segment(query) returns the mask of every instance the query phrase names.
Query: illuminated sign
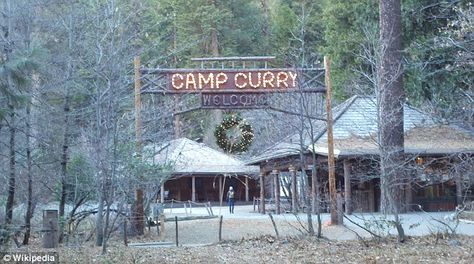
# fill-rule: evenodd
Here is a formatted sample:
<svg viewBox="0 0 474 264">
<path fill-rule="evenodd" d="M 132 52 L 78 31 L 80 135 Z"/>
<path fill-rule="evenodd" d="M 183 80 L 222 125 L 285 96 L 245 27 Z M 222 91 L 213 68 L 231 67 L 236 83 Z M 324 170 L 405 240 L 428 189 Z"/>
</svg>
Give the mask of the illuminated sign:
<svg viewBox="0 0 474 264">
<path fill-rule="evenodd" d="M 192 92 L 218 92 L 222 91 L 243 92 L 259 92 L 282 91 L 290 89 L 295 89 L 297 86 L 297 73 L 291 70 L 285 69 L 278 70 L 274 69 L 246 70 L 203 70 L 176 72 L 168 73 L 168 89 L 174 92 L 180 92 L 187 93 Z"/>
<path fill-rule="evenodd" d="M 218 93 L 201 93 L 201 107 L 211 109 L 233 109 L 238 108 L 242 109 L 255 108 L 263 108 L 268 106 L 269 100 L 269 94 L 265 93 L 245 93 L 223 92 Z"/>
</svg>

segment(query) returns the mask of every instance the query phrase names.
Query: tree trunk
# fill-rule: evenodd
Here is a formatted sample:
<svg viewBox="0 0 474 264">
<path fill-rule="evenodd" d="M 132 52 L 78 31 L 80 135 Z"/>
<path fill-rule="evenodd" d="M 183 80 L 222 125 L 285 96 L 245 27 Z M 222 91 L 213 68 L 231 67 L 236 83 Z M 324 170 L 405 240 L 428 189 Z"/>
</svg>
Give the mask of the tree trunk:
<svg viewBox="0 0 474 264">
<path fill-rule="evenodd" d="M 65 214 L 65 206 L 67 197 L 68 185 L 68 177 L 67 166 L 68 162 L 69 136 L 69 121 L 70 103 L 70 99 L 68 94 L 66 94 L 63 110 L 64 114 L 64 129 L 62 150 L 61 163 L 61 188 L 59 208 L 60 227 L 59 242 L 63 241 L 64 226 L 65 220 L 64 218 Z"/>
<path fill-rule="evenodd" d="M 104 235 L 103 221 L 104 201 L 104 185 L 102 180 L 101 179 L 98 190 L 99 196 L 98 207 L 98 211 L 96 221 L 96 246 L 102 246 Z M 101 174 L 99 177 L 102 178 Z"/>
<path fill-rule="evenodd" d="M 6 215 L 5 222 L 7 225 L 12 223 L 13 215 L 14 198 L 15 192 L 16 168 L 15 140 L 16 134 L 15 113 L 15 109 L 13 105 L 9 103 L 10 117 L 9 130 L 10 134 L 9 151 L 9 161 L 10 159 L 9 168 L 8 194 L 6 206 Z"/>
<path fill-rule="evenodd" d="M 305 125 L 304 110 L 304 100 L 301 94 L 300 101 L 299 110 L 300 112 L 301 130 L 299 134 L 300 151 L 299 155 L 300 161 L 301 181 L 302 185 L 302 192 L 301 192 L 305 206 L 307 209 L 307 218 L 308 232 L 310 236 L 314 235 L 314 228 L 312 219 L 311 203 L 310 193 L 309 189 L 309 185 L 306 172 L 306 161 L 304 153 L 306 147 L 304 144 L 304 129 Z"/>
<path fill-rule="evenodd" d="M 398 214 L 400 209 L 399 195 L 402 184 L 404 171 L 403 166 L 404 145 L 403 110 L 404 98 L 402 60 L 402 46 L 401 35 L 402 31 L 401 18 L 401 5 L 400 0 L 381 0 L 379 8 L 380 16 L 380 33 L 381 55 L 381 64 L 379 68 L 378 103 L 379 139 L 381 178 L 381 212 L 394 214 L 397 229 L 399 236 L 399 241 L 404 241 L 404 236 L 403 229 L 398 218 Z"/>
<path fill-rule="evenodd" d="M 59 210 L 59 215 L 60 221 L 59 226 L 60 230 L 59 237 L 60 244 L 63 240 L 64 229 L 66 221 L 64 218 L 65 214 L 65 206 L 67 197 L 68 185 L 68 176 L 67 167 L 69 155 L 69 142 L 70 132 L 69 127 L 70 119 L 69 121 L 70 113 L 70 88 L 68 83 L 66 83 L 65 90 L 64 104 L 63 108 L 64 118 L 64 123 L 63 121 L 64 129 L 62 150 L 61 163 L 61 188 Z M 68 44 L 68 50 L 70 53 L 73 52 L 74 23 L 73 17 L 70 13 L 69 19 Z M 73 67 L 71 55 L 70 54 L 67 66 L 66 79 L 69 83 L 73 73 Z"/>
<path fill-rule="evenodd" d="M 31 102 L 28 102 L 26 109 L 26 141 L 27 175 L 27 209 L 25 217 L 25 228 L 26 226 L 25 234 L 23 240 L 23 245 L 28 245 L 31 231 L 31 219 L 33 216 L 33 209 L 32 180 L 32 168 L 31 145 L 30 141 L 31 137 Z"/>
<path fill-rule="evenodd" d="M 403 171 L 401 169 L 404 150 L 403 109 L 404 97 L 402 69 L 401 20 L 401 11 L 400 0 L 382 0 L 380 3 L 380 41 L 382 49 L 381 51 L 380 80 L 378 95 L 379 118 L 379 141 L 381 153 L 380 163 L 381 162 L 382 207 L 383 211 L 388 212 L 393 210 L 386 210 L 388 206 L 399 206 L 391 205 L 389 200 L 395 201 L 394 197 L 390 198 L 394 193 L 392 189 L 398 189 L 399 187 L 395 180 L 401 176 L 396 174 Z"/>
<path fill-rule="evenodd" d="M 10 134 L 9 151 L 9 171 L 8 192 L 7 201 L 5 209 L 5 221 L 6 225 L 11 224 L 13 216 L 13 210 L 15 190 L 15 177 L 16 171 L 15 148 L 15 135 L 16 131 L 15 126 L 15 108 L 13 102 L 9 102 L 8 107 L 10 112 L 9 114 L 10 118 L 9 129 Z M 12 27 L 12 23 L 10 18 L 11 10 L 11 1 L 7 0 L 4 5 L 3 18 L 6 22 L 6 26 L 2 27 L 3 33 L 3 38 L 7 41 L 4 41 L 3 48 L 5 59 L 5 63 L 9 61 L 9 58 L 12 51 L 11 42 L 11 36 L 10 32 Z M 7 76 L 7 89 L 13 90 L 13 86 L 12 81 L 10 76 Z"/>
</svg>

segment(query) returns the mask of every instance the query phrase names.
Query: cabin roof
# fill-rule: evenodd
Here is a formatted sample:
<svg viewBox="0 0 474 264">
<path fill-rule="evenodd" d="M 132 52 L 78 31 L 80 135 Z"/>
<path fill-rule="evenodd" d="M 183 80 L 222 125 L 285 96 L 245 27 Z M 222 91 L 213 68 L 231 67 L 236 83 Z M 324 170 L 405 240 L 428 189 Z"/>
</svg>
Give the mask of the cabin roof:
<svg viewBox="0 0 474 264">
<path fill-rule="evenodd" d="M 474 153 L 474 138 L 473 133 L 453 125 L 441 124 L 434 118 L 409 105 L 405 104 L 404 109 L 405 153 L 418 154 L 441 154 L 466 153 Z M 378 154 L 377 133 L 378 129 L 377 124 L 377 106 L 375 97 L 361 96 L 355 96 L 348 100 L 350 101 L 338 118 L 334 120 L 333 128 L 335 156 L 342 156 L 374 154 Z M 315 153 L 322 155 L 327 155 L 327 130 L 324 126 L 324 131 L 314 144 Z M 312 145 L 308 149 L 312 151 Z"/>
<path fill-rule="evenodd" d="M 161 145 L 148 146 L 148 148 L 152 148 L 154 153 L 153 158 L 153 162 L 170 166 L 172 174 L 193 175 L 199 174 L 214 175 L 232 174 L 247 175 L 255 175 L 259 173 L 259 167 L 246 165 L 243 161 L 229 155 L 187 138 L 181 138 L 172 140 Z"/>
<path fill-rule="evenodd" d="M 298 132 L 289 135 L 280 141 L 266 149 L 259 154 L 253 157 L 247 161 L 247 164 L 257 164 L 269 160 L 286 157 L 290 156 L 299 155 L 301 147 L 300 140 L 300 133 Z M 326 121 L 320 120 L 311 120 L 312 128 L 312 132 L 309 122 L 307 122 L 304 128 L 303 141 L 303 149 L 306 151 L 309 145 L 321 136 L 325 132 L 326 128 Z M 333 108 L 333 113 L 334 119 L 338 118 L 342 114 L 353 99 L 350 99 Z"/>
<path fill-rule="evenodd" d="M 375 96 L 362 96 L 356 95 L 333 108 L 333 129 L 335 156 L 374 155 L 378 154 L 377 135 L 377 104 Z M 404 110 L 405 152 L 413 154 L 437 154 L 441 155 L 459 153 L 474 153 L 474 133 L 453 125 L 442 124 L 433 117 L 405 103 Z M 265 161 L 297 155 L 300 153 L 300 143 L 299 132 L 287 137 L 250 159 L 246 164 L 258 164 Z M 325 121 L 315 120 L 313 124 L 313 140 L 306 126 L 303 141 L 305 151 L 312 151 L 314 142 L 314 149 L 316 154 L 327 156 L 327 129 Z"/>
</svg>

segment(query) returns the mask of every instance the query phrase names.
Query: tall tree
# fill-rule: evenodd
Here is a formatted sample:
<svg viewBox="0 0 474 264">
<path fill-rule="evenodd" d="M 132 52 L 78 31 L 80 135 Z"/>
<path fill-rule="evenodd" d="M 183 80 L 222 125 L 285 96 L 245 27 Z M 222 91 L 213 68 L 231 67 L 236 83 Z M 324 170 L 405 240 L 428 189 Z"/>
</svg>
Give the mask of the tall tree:
<svg viewBox="0 0 474 264">
<path fill-rule="evenodd" d="M 404 147 L 403 108 L 405 99 L 404 94 L 402 70 L 402 29 L 401 6 L 400 0 L 381 0 L 379 9 L 380 13 L 380 38 L 381 62 L 379 71 L 380 81 L 377 92 L 378 98 L 378 113 L 380 164 L 381 170 L 381 211 L 385 213 L 393 213 L 396 218 L 396 223 L 399 234 L 399 240 L 404 241 L 404 233 L 398 218 L 398 214 L 400 209 L 398 199 L 400 183 L 397 179 L 402 178 L 403 172 L 402 168 L 403 164 Z"/>
<path fill-rule="evenodd" d="M 34 60 L 36 54 L 35 49 L 31 49 L 30 42 L 31 14 L 27 13 L 30 9 L 28 3 L 24 1 L 14 1 L 9 0 L 2 2 L 1 6 L 2 12 L 1 26 L 2 30 L 1 34 L 2 42 L 3 55 L 0 59 L 0 96 L 5 99 L 7 107 L 9 132 L 9 170 L 8 191 L 6 207 L 6 217 L 5 222 L 11 225 L 13 216 L 13 209 L 15 197 L 18 143 L 17 138 L 18 127 L 17 118 L 19 107 L 24 105 L 24 99 L 28 97 L 28 89 L 26 89 L 30 84 L 32 71 L 38 66 Z"/>
<path fill-rule="evenodd" d="M 354 69 L 367 68 L 365 62 L 358 59 L 357 55 L 362 46 L 365 42 L 364 37 L 364 31 L 376 27 L 378 20 L 377 6 L 379 1 L 375 0 L 356 1 L 334 0 L 324 1 L 321 22 L 324 28 L 323 37 L 325 42 L 317 48 L 322 53 L 331 57 L 332 66 L 331 74 L 334 86 L 334 94 L 336 98 L 341 99 L 345 98 L 351 95 L 351 91 L 347 89 L 357 77 L 354 73 Z"/>
</svg>

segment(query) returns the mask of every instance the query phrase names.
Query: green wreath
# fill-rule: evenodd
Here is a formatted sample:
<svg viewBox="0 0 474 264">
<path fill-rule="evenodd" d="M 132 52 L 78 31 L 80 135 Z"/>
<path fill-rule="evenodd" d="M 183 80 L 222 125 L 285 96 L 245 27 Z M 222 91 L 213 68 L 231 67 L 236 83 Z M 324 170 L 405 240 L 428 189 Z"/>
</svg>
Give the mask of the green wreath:
<svg viewBox="0 0 474 264">
<path fill-rule="evenodd" d="M 250 124 L 239 116 L 235 115 L 229 115 L 224 118 L 220 125 L 216 126 L 214 134 L 216 139 L 216 142 L 219 147 L 226 152 L 231 153 L 241 153 L 247 151 L 253 140 L 254 136 L 253 130 Z"/>
</svg>

